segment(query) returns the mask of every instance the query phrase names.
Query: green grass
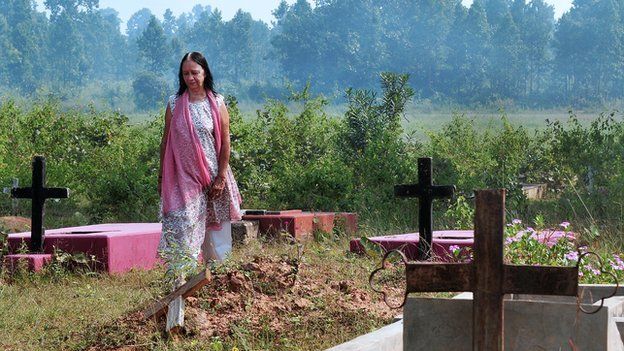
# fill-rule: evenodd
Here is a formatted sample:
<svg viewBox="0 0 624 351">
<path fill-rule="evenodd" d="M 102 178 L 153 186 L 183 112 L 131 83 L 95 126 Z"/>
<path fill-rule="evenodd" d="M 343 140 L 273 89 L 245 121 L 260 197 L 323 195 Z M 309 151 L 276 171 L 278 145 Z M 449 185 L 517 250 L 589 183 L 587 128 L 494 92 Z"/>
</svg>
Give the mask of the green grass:
<svg viewBox="0 0 624 351">
<path fill-rule="evenodd" d="M 531 133 L 544 128 L 548 125 L 548 121 L 552 122 L 559 121 L 565 123 L 568 119 L 571 113 L 567 110 L 562 109 L 554 110 L 531 110 L 509 111 L 494 111 L 454 110 L 424 111 L 413 107 L 406 111 L 403 127 L 407 135 L 413 133 L 417 140 L 425 140 L 427 132 L 434 131 L 439 131 L 447 124 L 451 122 L 453 116 L 462 115 L 472 120 L 474 125 L 477 130 L 485 130 L 491 127 L 499 128 L 503 126 L 502 116 L 504 115 L 513 126 L 522 126 Z M 575 111 L 575 113 L 581 123 L 587 125 L 598 116 L 600 112 L 586 111 Z M 617 116 L 621 119 L 623 116 Z"/>
<path fill-rule="evenodd" d="M 0 349 L 15 350 L 49 350 L 81 348 L 83 341 L 82 334 L 89 329 L 112 322 L 121 315 L 136 308 L 150 299 L 160 290 L 155 283 L 163 273 L 158 270 L 148 272 L 144 271 L 131 272 L 127 274 L 110 276 L 97 274 L 91 275 L 64 273 L 55 273 L 39 275 L 25 274 L 16 277 L 12 283 L 3 283 L 0 287 Z"/>
<path fill-rule="evenodd" d="M 163 326 L 150 323 L 137 326 L 134 312 L 142 310 L 153 300 L 163 296 L 166 292 L 162 268 L 149 271 L 133 271 L 123 275 L 79 274 L 53 269 L 43 274 L 23 273 L 14 277 L 4 275 L 5 280 L 0 282 L 0 349 L 13 350 L 94 350 L 125 347 L 141 350 L 220 350 L 219 345 L 228 351 L 236 347 L 240 350 L 315 350 L 327 348 L 383 326 L 390 320 L 367 312 L 343 311 L 336 307 L 335 295 L 329 294 L 309 298 L 316 306 L 308 317 L 304 311 L 286 312 L 278 316 L 293 327 L 288 333 L 275 334 L 270 328 L 265 330 L 244 319 L 236 322 L 229 337 L 203 339 L 196 336 L 183 336 L 176 341 L 168 338 L 162 331 Z M 367 289 L 367 277 L 377 263 L 374 259 L 347 253 L 348 240 L 343 237 L 335 241 L 313 242 L 305 246 L 300 272 L 302 280 L 321 285 L 343 280 L 353 281 L 356 289 Z M 254 243 L 237 250 L 222 270 L 233 269 L 257 254 L 279 257 L 297 257 L 297 246 L 287 242 Z M 278 295 L 274 298 L 293 298 L 288 295 Z M 213 294 L 205 288 L 200 294 Z M 301 283 L 303 291 L 308 287 Z M 371 300 L 371 304 L 380 304 Z M 125 323 L 134 323 L 130 327 Z"/>
</svg>

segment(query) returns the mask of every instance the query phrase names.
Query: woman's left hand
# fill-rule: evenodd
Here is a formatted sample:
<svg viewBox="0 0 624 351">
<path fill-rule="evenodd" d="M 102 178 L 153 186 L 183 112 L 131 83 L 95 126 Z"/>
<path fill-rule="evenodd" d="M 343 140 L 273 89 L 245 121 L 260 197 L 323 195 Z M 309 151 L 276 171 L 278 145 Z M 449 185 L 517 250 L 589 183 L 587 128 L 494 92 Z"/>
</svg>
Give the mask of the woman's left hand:
<svg viewBox="0 0 624 351">
<path fill-rule="evenodd" d="M 225 178 L 221 176 L 217 176 L 214 181 L 213 180 L 212 186 L 209 192 L 209 197 L 212 201 L 213 200 L 221 196 L 224 190 L 225 186 Z"/>
</svg>

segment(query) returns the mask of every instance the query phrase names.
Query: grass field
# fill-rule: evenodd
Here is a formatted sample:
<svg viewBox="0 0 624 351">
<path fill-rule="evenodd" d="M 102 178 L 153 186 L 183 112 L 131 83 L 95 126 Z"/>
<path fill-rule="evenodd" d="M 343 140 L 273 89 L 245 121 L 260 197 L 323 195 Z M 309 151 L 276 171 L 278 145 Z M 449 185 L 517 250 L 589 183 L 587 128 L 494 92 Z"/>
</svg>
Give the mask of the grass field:
<svg viewBox="0 0 624 351">
<path fill-rule="evenodd" d="M 5 273 L 0 285 L 0 349 L 7 350 L 224 350 L 315 350 L 324 349 L 387 324 L 399 312 L 389 309 L 368 286 L 367 277 L 378 263 L 376 259 L 347 253 L 348 241 L 343 238 L 310 243 L 303 247 L 303 255 L 299 254 L 298 246 L 288 242 L 257 243 L 235 249 L 233 257 L 214 273 L 215 280 L 226 279 L 242 272 L 255 288 L 250 291 L 241 290 L 237 293 L 228 290 L 226 286 L 213 285 L 204 287 L 193 306 L 204 306 L 198 309 L 190 308 L 186 315 L 199 311 L 216 322 L 197 327 L 189 326 L 189 330 L 175 340 L 168 338 L 163 332 L 165 325 L 143 322 L 136 313 L 167 292 L 162 269 L 131 272 L 123 275 L 79 274 L 53 269 L 42 275 L 25 274 L 11 278 Z M 281 289 L 274 278 L 280 271 L 280 261 L 297 257 L 300 261 L 295 286 Z M 253 274 L 240 268 L 251 261 L 274 261 L 267 271 Z M 219 331 L 205 333 L 206 328 L 218 330 L 216 324 L 231 323 Z M 215 295 L 224 296 L 216 304 L 213 299 Z M 195 320 L 192 316 L 187 318 L 190 325 Z M 239 305 L 235 302 L 240 298 L 245 301 Z"/>
<path fill-rule="evenodd" d="M 617 111 L 607 107 L 603 110 L 576 110 L 563 108 L 538 110 L 534 109 L 512 109 L 508 110 L 500 109 L 441 108 L 427 108 L 415 102 L 407 106 L 403 122 L 403 127 L 406 134 L 410 134 L 420 140 L 425 140 L 427 132 L 438 131 L 451 121 L 454 116 L 463 116 L 472 120 L 478 129 L 484 129 L 490 126 L 503 126 L 502 118 L 504 115 L 513 126 L 522 126 L 531 132 L 547 127 L 548 122 L 559 121 L 566 122 L 572 112 L 584 124 L 588 124 L 598 117 L 600 113 Z M 256 112 L 264 107 L 259 103 L 242 102 L 238 105 L 245 120 L 256 118 Z M 158 117 L 160 112 L 131 113 L 128 116 L 131 123 L 138 123 Z M 327 105 L 325 110 L 328 115 L 337 118 L 342 118 L 347 108 L 346 104 Z M 288 109 L 294 115 L 301 111 L 301 105 L 296 103 L 288 103 Z M 624 117 L 621 113 L 616 113 L 615 118 L 621 121 Z"/>
</svg>

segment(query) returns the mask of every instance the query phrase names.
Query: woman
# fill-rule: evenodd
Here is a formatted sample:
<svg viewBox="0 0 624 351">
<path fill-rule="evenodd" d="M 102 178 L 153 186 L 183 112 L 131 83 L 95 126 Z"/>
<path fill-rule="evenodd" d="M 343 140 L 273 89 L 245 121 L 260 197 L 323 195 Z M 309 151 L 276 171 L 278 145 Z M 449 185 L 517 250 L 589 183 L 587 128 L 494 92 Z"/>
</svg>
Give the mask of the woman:
<svg viewBox="0 0 624 351">
<path fill-rule="evenodd" d="M 229 165 L 230 152 L 229 115 L 222 96 L 215 94 L 212 74 L 204 56 L 197 52 L 190 52 L 183 57 L 179 70 L 179 88 L 177 93 L 169 98 L 165 116 L 165 126 L 160 151 L 159 191 L 161 195 L 163 232 L 158 250 L 168 263 L 169 276 L 181 279 L 196 266 L 200 248 L 205 262 L 222 260 L 231 250 L 231 221 L 241 219 L 240 206 L 241 200 L 237 185 Z"/>
</svg>

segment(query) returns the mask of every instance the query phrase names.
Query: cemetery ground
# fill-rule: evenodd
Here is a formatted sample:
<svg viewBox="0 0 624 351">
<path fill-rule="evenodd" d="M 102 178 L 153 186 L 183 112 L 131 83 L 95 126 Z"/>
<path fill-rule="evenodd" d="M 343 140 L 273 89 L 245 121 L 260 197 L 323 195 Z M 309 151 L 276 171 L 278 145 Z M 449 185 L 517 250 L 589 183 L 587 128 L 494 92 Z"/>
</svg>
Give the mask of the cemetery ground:
<svg viewBox="0 0 624 351">
<path fill-rule="evenodd" d="M 211 269 L 212 280 L 193 297 L 187 299 L 186 328 L 178 335 L 171 337 L 164 334 L 164 321 L 144 321 L 142 311 L 154 301 L 170 292 L 162 267 L 149 271 L 136 270 L 125 274 L 108 275 L 90 270 L 88 258 L 56 252 L 56 260 L 36 275 L 23 269 L 10 276 L 5 270 L 0 277 L 0 349 L 17 350 L 322 350 L 389 324 L 401 311 L 390 309 L 368 285 L 369 274 L 380 265 L 381 254 L 367 246 L 367 255 L 356 255 L 348 251 L 348 236 L 340 232 L 323 235 L 319 233 L 307 243 L 296 243 L 287 235 L 272 240 L 262 239 L 235 248 L 233 256 L 223 264 Z M 516 219 L 508 225 L 505 234 L 505 262 L 517 264 L 543 264 L 570 266 L 576 263 L 575 250 L 590 250 L 600 254 L 605 262 L 604 270 L 615 274 L 619 282 L 624 279 L 624 263 L 620 258 L 622 243 L 618 230 L 603 230 L 597 238 L 581 227 L 573 243 L 565 235 L 553 241 L 539 242 L 528 228 L 543 225 L 539 216 L 529 224 Z M 385 290 L 391 293 L 394 305 L 401 300 L 405 285 L 405 270 L 394 264 L 395 270 L 384 270 Z M 601 272 L 595 262 L 584 262 L 580 267 L 580 281 L 586 283 L 612 283 L 611 278 Z M 388 232 L 364 226 L 358 235 L 373 236 Z M 458 249 L 457 260 L 462 262 L 467 254 Z M 563 222 L 558 229 L 573 230 L 568 222 Z M 435 295 L 449 297 L 449 292 Z"/>
<path fill-rule="evenodd" d="M 387 307 L 368 286 L 368 276 L 379 262 L 378 257 L 359 256 L 347 252 L 348 242 L 345 236 L 331 239 L 326 238 L 300 245 L 284 240 L 257 242 L 235 249 L 233 256 L 224 264 L 212 269 L 212 281 L 187 302 L 186 330 L 174 340 L 164 335 L 164 322 L 143 321 L 140 313 L 151 302 L 168 294 L 163 268 L 147 271 L 134 271 L 121 275 L 107 275 L 79 267 L 69 270 L 63 262 L 55 262 L 38 275 L 26 272 L 11 276 L 4 271 L 0 285 L 0 350 L 99 350 L 103 349 L 132 350 L 315 350 L 327 348 L 388 324 L 400 312 Z M 401 287 L 395 289 L 401 295 Z"/>
</svg>

